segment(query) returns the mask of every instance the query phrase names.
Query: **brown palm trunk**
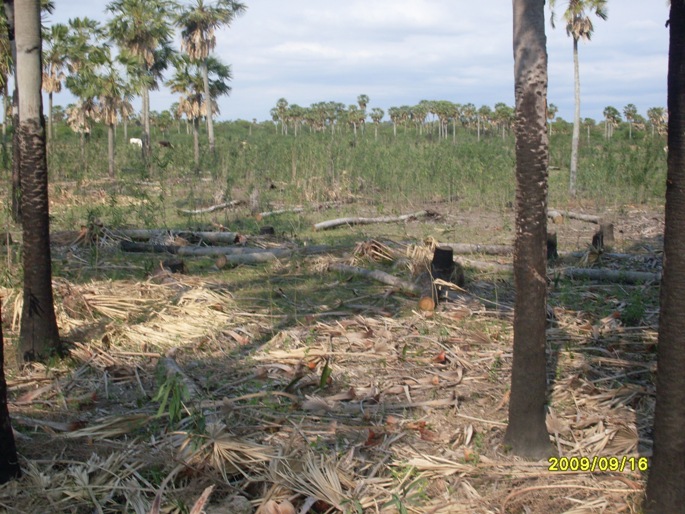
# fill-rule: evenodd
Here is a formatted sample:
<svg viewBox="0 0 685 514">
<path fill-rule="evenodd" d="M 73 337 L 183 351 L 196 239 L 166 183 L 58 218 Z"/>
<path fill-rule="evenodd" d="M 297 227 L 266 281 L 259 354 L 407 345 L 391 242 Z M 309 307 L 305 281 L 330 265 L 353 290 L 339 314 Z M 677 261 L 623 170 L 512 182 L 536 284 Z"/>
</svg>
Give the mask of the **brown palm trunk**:
<svg viewBox="0 0 685 514">
<path fill-rule="evenodd" d="M 546 40 L 544 26 L 544 0 L 514 0 L 514 37 L 516 120 L 515 124 L 516 142 L 516 233 L 514 263 L 514 276 L 516 291 L 514 322 L 514 341 L 512 375 L 508 425 L 505 440 L 512 448 L 515 454 L 534 459 L 544 458 L 552 452 L 545 423 L 546 415 L 546 229 L 548 142 L 546 127 L 547 68 Z"/>
<path fill-rule="evenodd" d="M 7 483 L 10 479 L 21 477 L 21 471 L 19 466 L 16 446 L 7 403 L 7 387 L 4 370 L 4 343 L 1 323 L 0 326 L 0 484 Z"/>
<path fill-rule="evenodd" d="M 664 247 L 664 269 L 661 287 L 657 360 L 656 405 L 654 419 L 654 435 L 653 454 L 646 491 L 645 512 L 653 514 L 682 512 L 685 501 L 685 406 L 685 319 L 682 312 L 685 307 L 685 201 L 685 4 L 681 2 L 671 2 L 668 84 L 668 165 L 666 195 Z"/>
<path fill-rule="evenodd" d="M 34 49 L 41 47 L 40 24 L 40 0 L 27 0 L 16 5 L 17 48 L 16 76 L 21 95 L 19 101 L 19 119 L 18 132 L 19 138 L 21 191 L 24 281 L 24 296 L 19 343 L 17 355 L 20 362 L 45 358 L 62 350 L 55 315 L 51 281 L 51 254 L 49 238 L 49 214 L 45 122 L 42 112 L 41 83 L 41 54 Z"/>
</svg>

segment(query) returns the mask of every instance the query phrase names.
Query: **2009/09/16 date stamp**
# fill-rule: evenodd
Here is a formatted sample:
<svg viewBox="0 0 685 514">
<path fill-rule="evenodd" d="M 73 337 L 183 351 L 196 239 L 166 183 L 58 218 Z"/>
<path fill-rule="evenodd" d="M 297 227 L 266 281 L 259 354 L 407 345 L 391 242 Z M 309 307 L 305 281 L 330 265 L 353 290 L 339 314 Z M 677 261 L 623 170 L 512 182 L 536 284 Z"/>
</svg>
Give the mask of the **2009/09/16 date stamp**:
<svg viewBox="0 0 685 514">
<path fill-rule="evenodd" d="M 565 472 L 570 471 L 593 472 L 612 472 L 635 471 L 647 471 L 649 462 L 647 457 L 630 457 L 626 456 L 618 457 L 606 457 L 595 456 L 593 457 L 550 457 L 548 469 L 551 472 Z"/>
</svg>

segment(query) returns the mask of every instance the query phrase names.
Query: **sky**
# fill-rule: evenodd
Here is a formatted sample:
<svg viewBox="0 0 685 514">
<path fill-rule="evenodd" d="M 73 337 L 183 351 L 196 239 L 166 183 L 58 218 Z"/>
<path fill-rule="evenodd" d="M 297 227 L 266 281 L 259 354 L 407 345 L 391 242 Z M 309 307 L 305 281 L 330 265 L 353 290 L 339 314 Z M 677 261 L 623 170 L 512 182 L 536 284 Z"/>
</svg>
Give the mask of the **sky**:
<svg viewBox="0 0 685 514">
<path fill-rule="evenodd" d="M 248 7 L 245 14 L 217 33 L 216 55 L 233 68 L 232 94 L 219 100 L 220 120 L 267 120 L 279 97 L 304 107 L 323 100 L 354 104 L 361 93 L 371 98 L 367 109 L 416 104 L 422 100 L 448 100 L 456 103 L 494 106 L 498 101 L 514 106 L 512 31 L 512 0 L 242 0 Z M 608 0 L 608 21 L 595 18 L 593 40 L 579 43 L 581 98 L 581 116 L 601 120 L 603 108 L 612 105 L 622 112 L 626 104 L 633 103 L 643 117 L 649 107 L 666 107 L 666 87 L 668 52 L 668 0 Z M 549 8 L 547 4 L 548 101 L 559 108 L 557 116 L 572 121 L 574 91 L 572 43 L 559 16 L 554 29 L 549 22 Z M 107 0 L 55 0 L 56 11 L 46 19 L 48 24 L 86 16 L 105 22 Z M 151 95 L 151 108 L 161 112 L 178 99 L 164 87 Z M 75 100 L 67 91 L 55 95 L 55 104 L 67 105 Z M 563 9 L 567 3 L 560 0 L 557 7 Z"/>
</svg>

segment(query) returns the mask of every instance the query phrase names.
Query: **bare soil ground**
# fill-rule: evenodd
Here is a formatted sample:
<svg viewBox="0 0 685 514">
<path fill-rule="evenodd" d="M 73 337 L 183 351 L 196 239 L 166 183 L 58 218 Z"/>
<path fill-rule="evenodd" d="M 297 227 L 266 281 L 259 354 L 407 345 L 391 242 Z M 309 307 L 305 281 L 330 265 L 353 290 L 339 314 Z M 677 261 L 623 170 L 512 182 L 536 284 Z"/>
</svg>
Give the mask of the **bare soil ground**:
<svg viewBox="0 0 685 514">
<path fill-rule="evenodd" d="M 213 486 L 205 512 L 556 513 L 639 512 L 651 450 L 658 283 L 614 283 L 564 279 L 561 270 L 582 265 L 629 271 L 660 272 L 663 213 L 631 206 L 599 214 L 615 222 L 615 243 L 600 256 L 587 250 L 597 225 L 567 219 L 555 226 L 563 258 L 550 268 L 548 358 L 550 455 L 562 460 L 526 462 L 512 455 L 504 445 L 512 355 L 513 286 L 510 274 L 466 266 L 466 288 L 433 311 L 419 311 L 416 298 L 380 283 L 327 270 L 334 261 L 381 270 L 411 282 L 427 260 L 435 243 L 512 244 L 514 212 L 464 212 L 447 204 L 428 206 L 443 215 L 439 219 L 398 224 L 355 226 L 324 233 L 292 234 L 280 229 L 275 236 L 248 236 L 246 246 L 274 247 L 303 242 L 347 245 L 326 255 L 286 258 L 264 265 L 216 269 L 213 257 L 186 259 L 188 274 L 151 273 L 162 258 L 121 255 L 115 238 L 102 238 L 96 247 L 55 246 L 55 259 L 62 277 L 54 280 L 61 333 L 73 345 L 70 358 L 9 373 L 10 409 L 17 432 L 24 478 L 0 487 L 0 506 L 8 512 L 187 512 L 207 487 Z M 10 343 L 16 338 L 20 299 L 16 290 L 1 290 L 6 336 Z M 368 213 L 361 207 L 296 214 L 298 226 L 343 215 Z M 393 262 L 376 262 L 368 244 L 354 249 L 354 243 L 372 241 L 395 252 Z M 467 259 L 509 264 L 512 257 L 476 255 Z M 594 461 L 595 471 L 583 467 Z"/>
</svg>

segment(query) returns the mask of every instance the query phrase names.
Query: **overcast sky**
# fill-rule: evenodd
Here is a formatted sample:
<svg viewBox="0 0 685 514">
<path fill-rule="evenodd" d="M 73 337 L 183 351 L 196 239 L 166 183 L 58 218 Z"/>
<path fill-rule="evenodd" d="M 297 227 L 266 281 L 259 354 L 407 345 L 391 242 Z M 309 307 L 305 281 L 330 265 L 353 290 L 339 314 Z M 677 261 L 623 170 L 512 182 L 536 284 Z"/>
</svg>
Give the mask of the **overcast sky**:
<svg viewBox="0 0 685 514">
<path fill-rule="evenodd" d="M 245 14 L 217 35 L 216 54 L 233 68 L 232 95 L 219 100 L 220 119 L 270 120 L 269 111 L 280 97 L 304 107 L 320 101 L 335 101 L 350 105 L 362 93 L 370 96 L 369 108 L 413 105 L 424 99 L 492 106 L 501 101 L 513 106 L 512 0 L 243 0 L 248 7 Z M 580 43 L 581 116 L 601 120 L 604 107 L 611 105 L 622 111 L 625 105 L 633 102 L 644 117 L 649 107 L 665 107 L 668 45 L 668 0 L 609 0 L 607 21 L 596 19 L 592 41 Z M 558 21 L 556 30 L 548 23 L 546 29 L 549 60 L 549 102 L 559 106 L 558 116 L 571 121 L 573 109 L 573 80 L 572 41 L 566 34 L 563 22 Z M 87 16 L 104 22 L 107 0 L 56 0 L 56 10 L 47 22 L 67 22 L 69 18 Z M 178 99 L 165 89 L 152 94 L 151 109 L 161 111 Z M 74 100 L 67 92 L 55 95 L 55 103 L 66 105 Z"/>
</svg>

